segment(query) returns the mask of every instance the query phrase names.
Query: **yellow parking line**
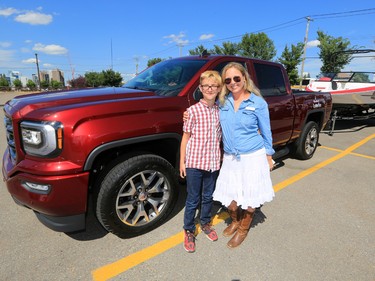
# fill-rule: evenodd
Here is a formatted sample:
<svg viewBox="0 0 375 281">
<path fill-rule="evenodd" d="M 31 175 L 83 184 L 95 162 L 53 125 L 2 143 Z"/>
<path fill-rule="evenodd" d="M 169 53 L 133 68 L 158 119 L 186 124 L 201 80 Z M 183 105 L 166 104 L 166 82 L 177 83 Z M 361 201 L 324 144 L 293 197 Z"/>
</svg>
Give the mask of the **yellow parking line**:
<svg viewBox="0 0 375 281">
<path fill-rule="evenodd" d="M 361 157 L 369 159 L 375 160 L 375 157 L 373 156 L 366 155 L 352 152 L 353 153 L 349 153 L 352 155 Z M 320 146 L 320 148 L 324 148 L 325 149 L 334 151 L 338 152 L 342 152 L 343 150 L 338 149 L 324 146 Z"/>
<path fill-rule="evenodd" d="M 346 149 L 342 151 L 338 154 L 306 170 L 305 170 L 298 174 L 280 183 L 275 185 L 274 188 L 275 192 L 276 192 L 295 182 L 312 173 L 332 163 L 333 162 L 338 160 L 349 154 L 350 154 L 356 149 L 372 139 L 375 138 L 375 134 L 373 134 Z"/>
<path fill-rule="evenodd" d="M 149 247 L 148 247 L 126 257 L 115 262 L 102 267 L 97 269 L 92 272 L 93 278 L 96 281 L 104 281 L 116 276 L 160 254 L 174 247 L 183 242 L 183 231 L 178 233 Z M 224 221 L 228 218 L 228 214 L 226 212 L 222 212 L 213 217 L 212 225 L 215 225 Z M 201 231 L 199 229 L 198 233 Z"/>
<path fill-rule="evenodd" d="M 349 153 L 352 155 L 361 157 L 373 160 L 375 160 L 375 157 L 373 156 L 366 155 L 357 153 Z"/>
<path fill-rule="evenodd" d="M 93 279 L 96 281 L 103 281 L 108 280 L 162 253 L 174 247 L 183 242 L 183 231 L 182 231 L 174 235 L 153 245 L 121 259 L 117 261 L 99 268 L 92 272 Z M 322 162 L 282 182 L 275 185 L 274 188 L 275 192 L 276 192 L 301 179 L 320 169 L 337 160 L 342 158 L 375 137 L 375 133 L 359 142 L 342 151 L 337 155 Z M 223 222 L 229 216 L 225 213 L 220 213 L 213 218 L 213 225 Z"/>
</svg>

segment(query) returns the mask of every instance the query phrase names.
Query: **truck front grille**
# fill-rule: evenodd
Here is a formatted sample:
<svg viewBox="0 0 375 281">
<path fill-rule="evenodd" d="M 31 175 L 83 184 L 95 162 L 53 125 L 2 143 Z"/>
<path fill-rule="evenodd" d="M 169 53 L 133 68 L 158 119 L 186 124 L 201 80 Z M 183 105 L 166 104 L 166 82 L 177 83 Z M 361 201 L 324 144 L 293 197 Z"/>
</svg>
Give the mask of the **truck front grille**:
<svg viewBox="0 0 375 281">
<path fill-rule="evenodd" d="M 13 161 L 17 160 L 16 159 L 16 151 L 14 137 L 13 127 L 11 118 L 10 118 L 7 116 L 4 117 L 4 121 L 6 136 L 7 142 L 10 155 Z"/>
</svg>

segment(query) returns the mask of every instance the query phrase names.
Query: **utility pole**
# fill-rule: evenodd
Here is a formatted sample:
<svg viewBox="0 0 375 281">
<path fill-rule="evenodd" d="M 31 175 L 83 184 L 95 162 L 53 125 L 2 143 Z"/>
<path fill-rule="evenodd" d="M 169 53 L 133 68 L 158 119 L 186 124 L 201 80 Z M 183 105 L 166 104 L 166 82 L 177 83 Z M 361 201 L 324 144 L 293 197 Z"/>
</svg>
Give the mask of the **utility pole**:
<svg viewBox="0 0 375 281">
<path fill-rule="evenodd" d="M 182 49 L 184 45 L 182 42 L 180 42 L 176 45 L 179 47 L 179 55 L 181 58 L 182 54 Z"/>
<path fill-rule="evenodd" d="M 139 62 L 139 58 L 140 57 L 136 56 L 134 58 L 136 64 L 136 68 L 135 75 L 138 75 L 138 70 Z"/>
<path fill-rule="evenodd" d="M 68 52 L 68 59 L 71 71 L 72 79 L 74 82 L 75 76 L 74 78 L 75 68 L 72 66 L 70 54 Z"/>
<path fill-rule="evenodd" d="M 37 53 L 35 53 L 36 60 L 37 72 L 38 78 L 38 82 L 39 90 L 41 90 L 41 87 L 40 74 L 39 68 L 38 57 Z"/>
<path fill-rule="evenodd" d="M 303 78 L 304 66 L 306 54 L 306 49 L 308 40 L 308 36 L 309 24 L 311 20 L 311 18 L 310 17 L 306 17 L 307 21 L 306 31 L 304 41 L 303 57 L 302 59 L 301 68 L 300 81 L 299 90 L 302 90 L 302 84 Z"/>
</svg>

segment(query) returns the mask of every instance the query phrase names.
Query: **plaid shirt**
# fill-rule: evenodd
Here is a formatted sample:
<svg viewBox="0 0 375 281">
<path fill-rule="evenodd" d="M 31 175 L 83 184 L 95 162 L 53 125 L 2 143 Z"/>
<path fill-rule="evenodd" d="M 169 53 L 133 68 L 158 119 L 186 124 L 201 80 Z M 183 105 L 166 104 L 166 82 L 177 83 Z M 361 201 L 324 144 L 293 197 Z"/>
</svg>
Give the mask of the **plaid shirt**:
<svg viewBox="0 0 375 281">
<path fill-rule="evenodd" d="M 219 120 L 219 113 L 218 106 L 215 104 L 210 108 L 202 98 L 198 103 L 188 108 L 189 118 L 185 123 L 184 121 L 183 131 L 191 133 L 191 135 L 188 141 L 186 149 L 186 168 L 194 168 L 209 171 L 215 171 L 220 169 L 221 152 L 220 147 L 221 136 L 222 136 Z"/>
</svg>

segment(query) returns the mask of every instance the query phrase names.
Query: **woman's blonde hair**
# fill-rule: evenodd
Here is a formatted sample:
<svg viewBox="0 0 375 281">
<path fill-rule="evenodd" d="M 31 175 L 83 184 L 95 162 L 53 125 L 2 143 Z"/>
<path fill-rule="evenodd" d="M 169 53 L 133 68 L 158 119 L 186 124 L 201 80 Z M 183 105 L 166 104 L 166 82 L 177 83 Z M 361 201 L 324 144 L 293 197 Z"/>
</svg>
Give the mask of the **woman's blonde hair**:
<svg viewBox="0 0 375 281">
<path fill-rule="evenodd" d="M 226 65 L 222 70 L 221 76 L 223 82 L 225 79 L 225 75 L 227 70 L 231 68 L 234 68 L 241 72 L 241 73 L 245 78 L 245 82 L 244 87 L 247 91 L 251 93 L 251 92 L 258 96 L 262 97 L 260 91 L 256 86 L 253 81 L 252 81 L 248 72 L 242 64 L 235 62 L 231 62 Z M 228 88 L 225 86 L 223 86 L 219 95 L 219 101 L 222 106 L 225 102 L 225 99 L 229 92 Z"/>
<path fill-rule="evenodd" d="M 208 70 L 204 72 L 203 72 L 200 77 L 200 85 L 204 79 L 211 78 L 215 79 L 219 86 L 222 87 L 222 79 L 218 71 L 212 70 Z"/>
</svg>

